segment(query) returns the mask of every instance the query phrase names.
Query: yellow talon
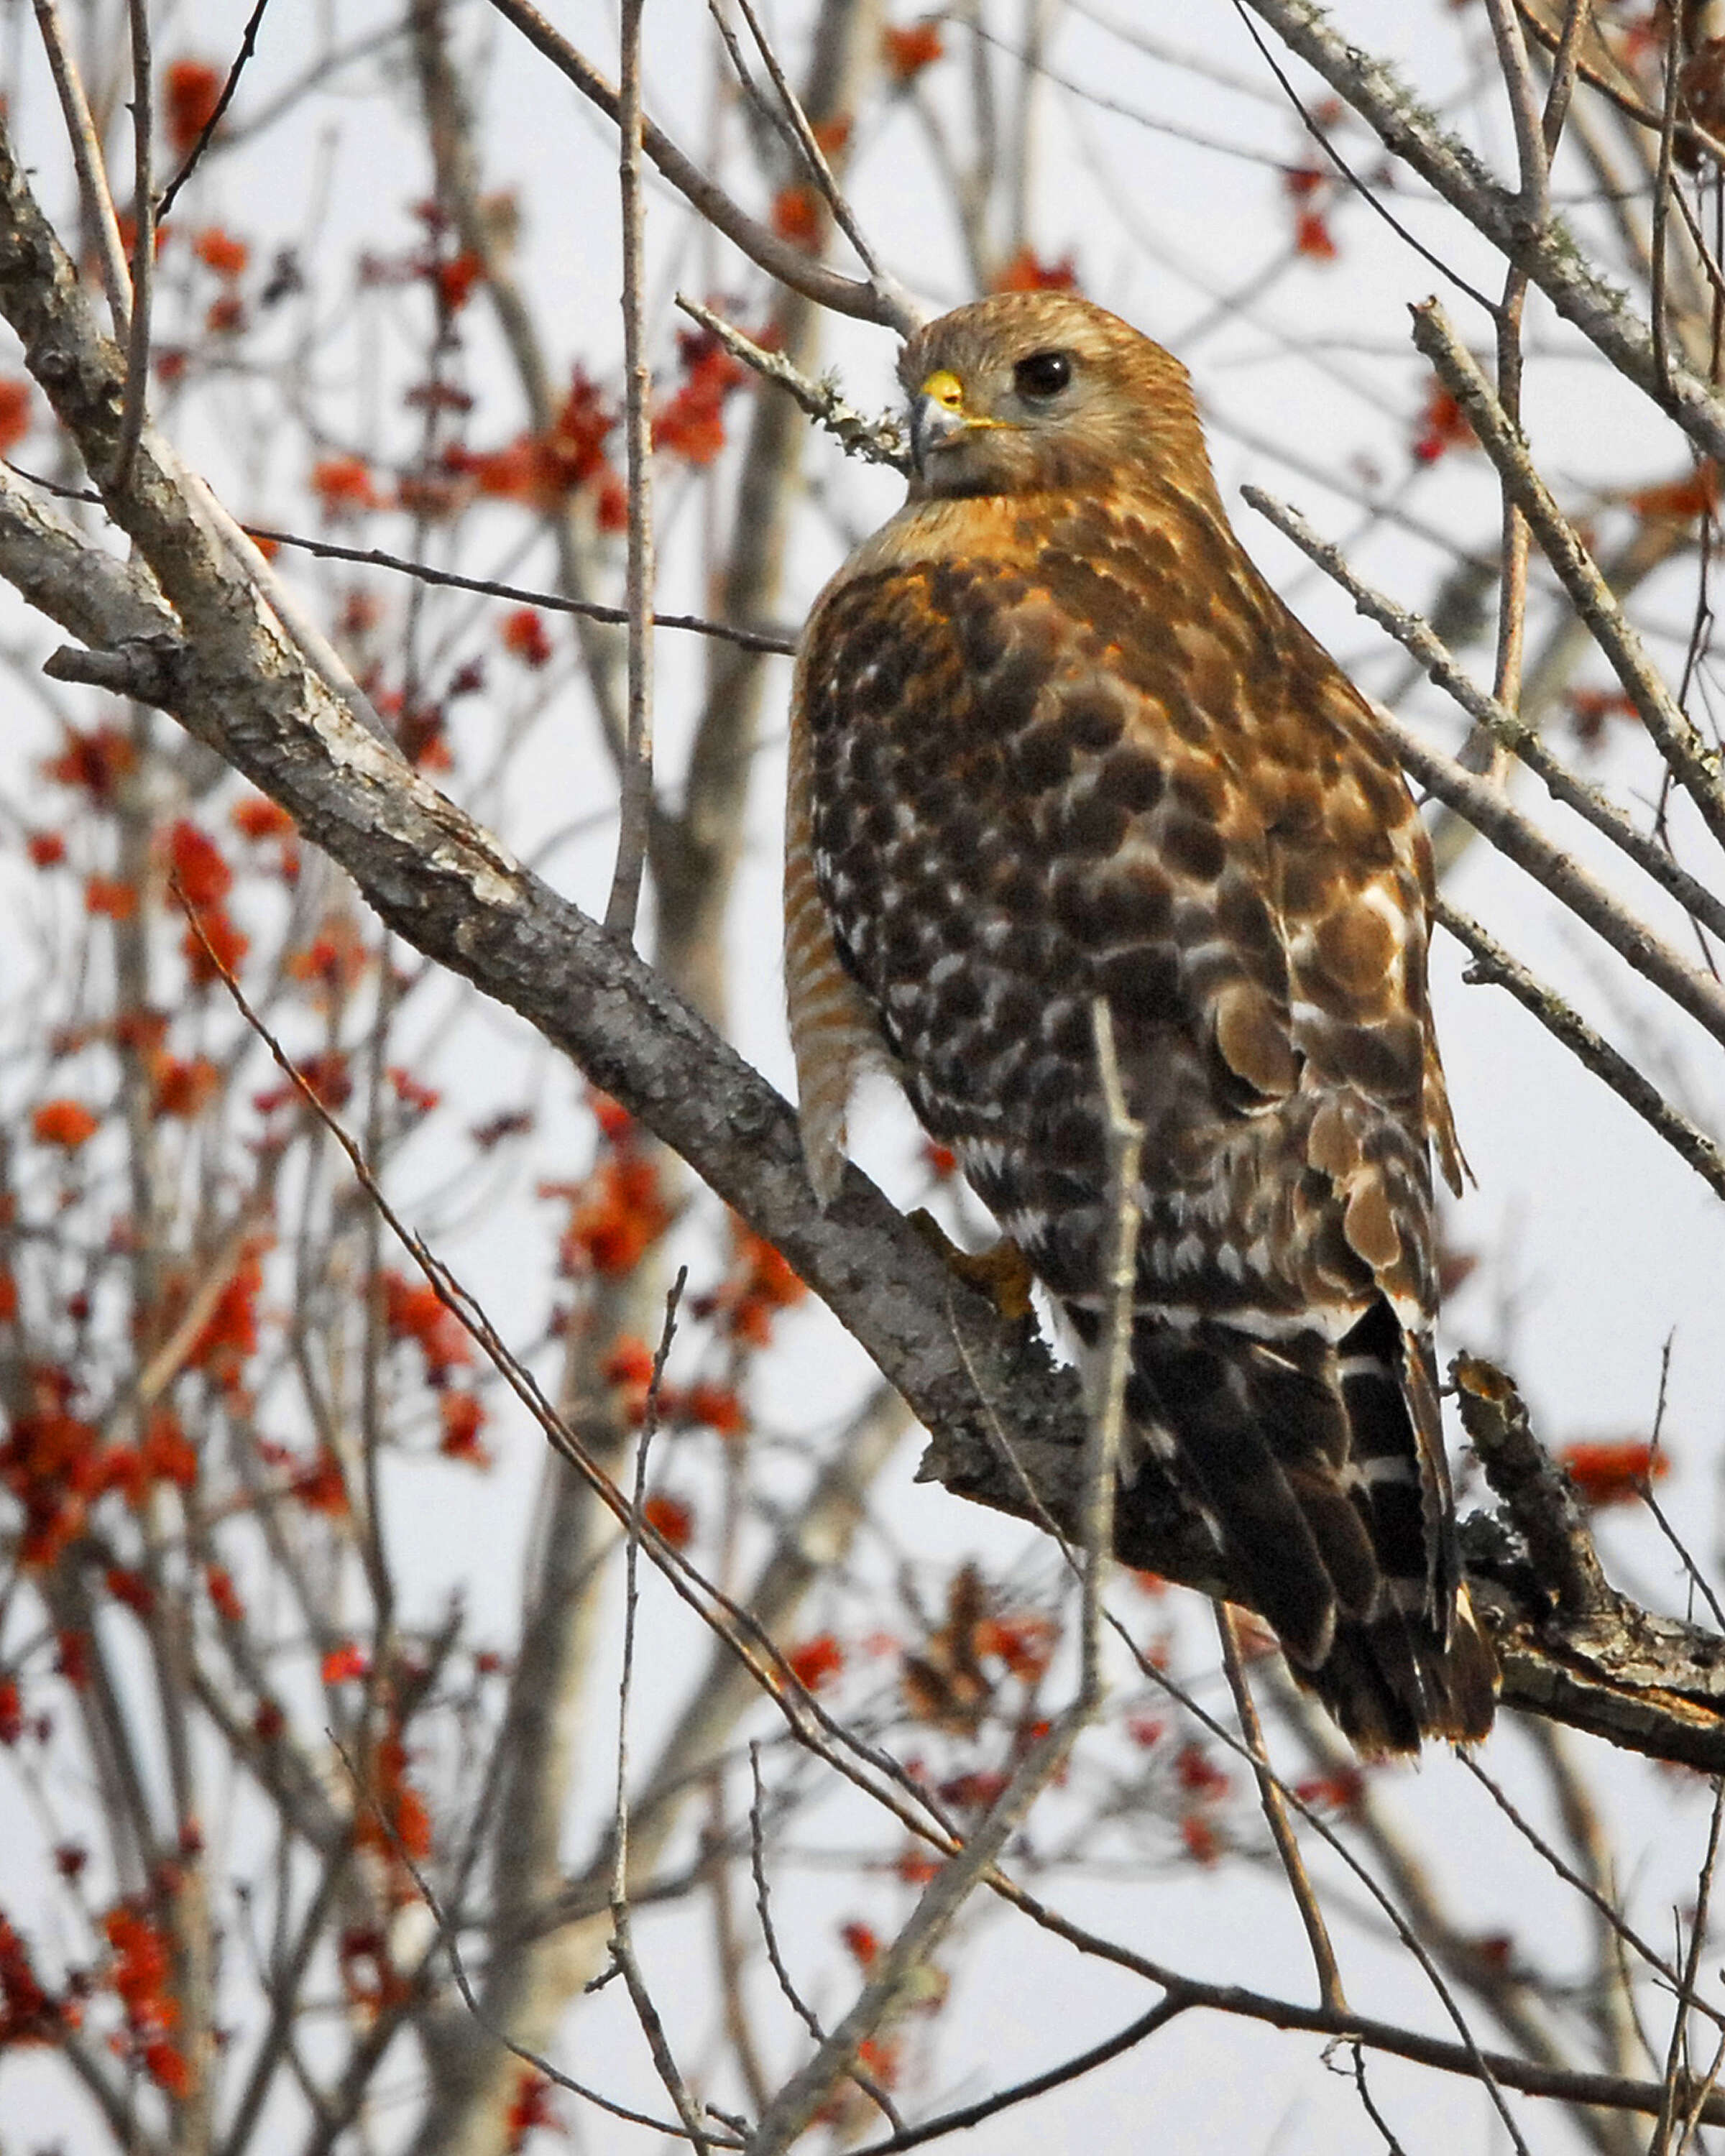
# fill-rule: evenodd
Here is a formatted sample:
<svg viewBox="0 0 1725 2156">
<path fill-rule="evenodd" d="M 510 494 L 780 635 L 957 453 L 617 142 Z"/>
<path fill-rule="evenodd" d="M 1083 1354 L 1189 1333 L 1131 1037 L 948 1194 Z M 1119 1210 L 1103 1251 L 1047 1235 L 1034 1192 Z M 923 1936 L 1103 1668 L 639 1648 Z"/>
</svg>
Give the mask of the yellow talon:
<svg viewBox="0 0 1725 2156">
<path fill-rule="evenodd" d="M 908 1216 L 911 1223 L 966 1284 L 987 1296 L 1005 1322 L 1019 1324 L 1030 1317 L 1034 1275 L 1021 1248 L 1010 1237 L 1004 1238 L 983 1252 L 968 1252 L 953 1243 L 931 1213 L 920 1207 Z"/>
</svg>

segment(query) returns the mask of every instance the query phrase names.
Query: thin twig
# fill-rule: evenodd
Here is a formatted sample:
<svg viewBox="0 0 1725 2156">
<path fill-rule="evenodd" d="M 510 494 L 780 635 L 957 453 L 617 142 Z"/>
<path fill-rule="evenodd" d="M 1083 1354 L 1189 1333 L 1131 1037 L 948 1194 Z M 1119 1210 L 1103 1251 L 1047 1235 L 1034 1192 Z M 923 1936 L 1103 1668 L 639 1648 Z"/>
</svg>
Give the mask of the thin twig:
<svg viewBox="0 0 1725 2156">
<path fill-rule="evenodd" d="M 640 2112 L 604 2096 L 589 2085 L 579 2082 L 531 2048 L 519 2044 L 488 2017 L 474 1989 L 460 1952 L 456 1926 L 449 1919 L 423 1870 L 403 1843 L 394 1821 L 365 1784 L 340 1741 L 331 1734 L 331 1738 L 359 1795 L 371 1806 L 397 1857 L 409 1875 L 436 1928 L 434 1946 L 442 1945 L 459 1993 L 473 2020 L 509 2053 L 558 2087 L 629 2123 L 639 2124 L 680 2141 L 690 2138 L 684 2125 Z M 744 2146 L 740 2136 L 706 2134 L 696 2145 L 706 2149 L 716 2145 L 741 2149 Z"/>
<path fill-rule="evenodd" d="M 819 2019 L 800 1995 L 783 1960 L 772 1917 L 765 1863 L 764 1792 L 760 1768 L 760 1744 L 752 1739 L 749 1748 L 752 1789 L 750 1814 L 751 1868 L 755 1890 L 756 1907 L 769 1962 L 784 1996 L 818 2045 L 826 2042 L 825 2032 Z M 903 2123 L 886 2092 L 853 2059 L 848 2070 L 850 2079 L 877 2105 L 897 2133 L 904 2132 Z"/>
<path fill-rule="evenodd" d="M 97 131 L 56 0 L 34 0 L 34 12 L 69 136 L 85 227 L 86 244 L 94 246 L 116 335 L 123 341 L 128 335 L 131 303 L 131 277 Z"/>
<path fill-rule="evenodd" d="M 1686 2107 L 1676 2156 L 1682 2156 L 1693 2140 L 1703 2107 L 1725 2068 L 1725 2037 L 1722 2037 L 1715 2050 L 1714 2056 L 1706 2075 L 1701 2078 Z"/>
<path fill-rule="evenodd" d="M 1283 1799 L 1278 1779 L 1271 1768 L 1261 1722 L 1251 1693 L 1241 1651 L 1237 1620 L 1231 1605 L 1219 1600 L 1214 1605 L 1224 1668 L 1252 1762 L 1260 1804 L 1311 1948 L 1323 2005 L 1338 2014 L 1347 2014 L 1348 2003 L 1332 1944 Z"/>
<path fill-rule="evenodd" d="M 1670 205 L 1673 192 L 1673 161 L 1681 65 L 1683 9 L 1675 9 L 1669 20 L 1666 38 L 1664 91 L 1654 201 L 1649 310 L 1658 385 L 1664 394 L 1670 394 L 1669 331 L 1666 320 L 1667 248 Z"/>
<path fill-rule="evenodd" d="M 1712 2005 L 1699 1996 L 1676 1967 L 1639 1934 L 1610 1900 L 1572 1867 L 1528 1820 L 1492 1776 L 1465 1751 L 1457 1751 L 1458 1760 L 1487 1793 L 1513 1827 L 1562 1881 L 1585 1899 L 1628 1948 L 1671 1986 L 1674 1994 L 1725 2030 L 1725 2011 Z"/>
<path fill-rule="evenodd" d="M 903 426 L 895 413 L 869 420 L 843 398 L 831 376 L 814 382 L 781 352 L 762 346 L 711 310 L 680 292 L 675 296 L 677 306 L 714 335 L 732 356 L 764 378 L 788 390 L 805 413 L 834 435 L 849 452 L 908 475 L 911 465 Z"/>
<path fill-rule="evenodd" d="M 180 167 L 158 201 L 156 213 L 158 223 L 167 218 L 174 202 L 203 157 L 235 95 L 242 74 L 254 54 L 257 39 L 270 0 L 256 0 L 244 29 L 240 44 L 215 104 Z"/>
<path fill-rule="evenodd" d="M 133 91 L 131 105 L 135 157 L 135 233 L 131 276 L 131 303 L 126 336 L 126 375 L 110 485 L 117 493 L 126 490 L 145 423 L 148 382 L 156 222 L 152 175 L 154 89 L 148 0 L 128 0 Z"/>
<path fill-rule="evenodd" d="M 1650 1126 L 1719 1196 L 1725 1197 L 1725 1149 L 1671 1104 L 1645 1077 L 1554 991 L 1517 961 L 1480 923 L 1440 895 L 1434 905 L 1434 917 L 1466 947 L 1472 959 L 1463 977 L 1471 983 L 1491 984 L 1506 989 L 1566 1048 Z"/>
<path fill-rule="evenodd" d="M 1127 1385 L 1131 1373 L 1137 1277 L 1137 1256 L 1141 1219 L 1140 1174 L 1145 1128 L 1131 1113 L 1125 1094 L 1109 1004 L 1099 995 L 1091 1003 L 1092 1030 L 1104 1116 L 1104 1137 L 1108 1177 L 1110 1240 L 1105 1281 L 1107 1297 L 1106 1359 L 1103 1383 L 1087 1421 L 1085 1466 L 1081 1703 L 1090 1712 L 1100 1706 L 1103 1689 L 1100 1661 L 1103 1594 L 1113 1551 L 1117 1468 L 1124 1430 Z"/>
<path fill-rule="evenodd" d="M 620 787 L 618 851 L 603 921 L 608 932 L 633 942 L 653 809 L 653 646 L 649 620 L 655 567 L 651 468 L 650 383 L 644 320 L 644 213 L 641 187 L 642 121 L 640 74 L 643 0 L 622 0 L 619 114 L 619 189 L 622 229 L 627 499 L 627 728 Z"/>
<path fill-rule="evenodd" d="M 408 576 L 426 584 L 530 604 L 547 611 L 578 616 L 610 625 L 626 626 L 629 619 L 629 609 L 567 598 L 557 593 L 439 570 L 377 548 L 356 548 L 268 528 L 244 526 L 247 536 L 256 541 L 299 550 L 319 557 L 373 567 Z M 794 638 L 716 622 L 699 616 L 655 613 L 647 617 L 654 627 L 689 631 L 735 644 L 743 649 L 775 655 L 793 655 Z"/>
<path fill-rule="evenodd" d="M 1521 172 L 1520 212 L 1531 226 L 1543 225 L 1550 211 L 1550 177 L 1546 123 L 1512 0 L 1486 0 L 1487 10 L 1513 120 Z M 1502 482 L 1502 522 L 1498 634 L 1493 694 L 1507 709 L 1518 711 L 1524 643 L 1529 544 L 1527 523 L 1506 483 Z M 1522 372 L 1522 330 L 1529 280 L 1526 270 L 1513 264 L 1508 269 L 1496 321 L 1497 393 L 1507 414 L 1519 421 Z"/>
<path fill-rule="evenodd" d="M 820 143 L 760 21 L 750 0 L 736 0 L 791 126 L 794 140 L 831 213 L 877 288 L 883 286 L 882 275 L 878 262 L 837 182 Z"/>
<path fill-rule="evenodd" d="M 688 1275 L 684 1266 L 667 1293 L 664 1325 L 649 1379 L 645 1412 L 637 1446 L 629 1528 L 625 1544 L 624 1630 L 619 1687 L 610 1907 L 613 1926 L 609 1948 L 614 1964 L 621 1973 L 657 2071 L 697 2156 L 706 2156 L 710 2146 L 699 2112 L 676 2062 L 634 1948 L 629 1899 L 628 1723 L 634 1671 L 639 1594 L 638 1559 L 644 1526 L 647 1464 L 658 1414 L 658 1396 L 676 1326 L 676 1313 Z M 639 0 L 634 0 L 638 30 Z"/>
<path fill-rule="evenodd" d="M 1367 2078 L 1363 2048 L 1358 2042 L 1352 2044 L 1352 2076 L 1363 2107 L 1384 2142 L 1388 2156 L 1405 2156 L 1405 2151 L 1378 2109 L 1370 2092 Z"/>
<path fill-rule="evenodd" d="M 1673 2019 L 1665 2076 L 1666 2099 L 1649 2146 L 1648 2156 L 1666 2156 L 1681 2094 L 1690 2078 L 1680 2071 L 1685 2052 L 1690 2001 L 1694 1994 L 1700 1960 L 1706 1943 L 1708 1902 L 1725 1815 L 1725 1778 L 1715 1778 L 1708 1837 L 1698 1879 L 1684 1976 Z"/>
<path fill-rule="evenodd" d="M 1680 865 L 1655 838 L 1639 830 L 1600 789 L 1563 765 L 1528 724 L 1497 697 L 1480 690 L 1425 619 L 1362 582 L 1338 547 L 1320 537 L 1301 516 L 1259 488 L 1248 485 L 1241 490 L 1249 505 L 1266 516 L 1353 599 L 1357 611 L 1387 630 L 1472 720 L 1539 776 L 1553 798 L 1584 819 L 1707 927 L 1725 937 L 1725 901 Z M 1391 713 L 1386 724 L 1399 747 L 1407 729 Z"/>
<path fill-rule="evenodd" d="M 1438 304 L 1430 300 L 1413 308 L 1414 342 L 1440 375 L 1528 519 L 1547 557 L 1621 682 L 1676 778 L 1688 792 L 1716 839 L 1725 844 L 1725 789 L 1718 753 L 1707 746 L 1667 687 L 1586 547 L 1538 474 L 1518 431 L 1506 418 L 1489 386 Z"/>
<path fill-rule="evenodd" d="M 1542 124 L 1544 144 L 1548 157 L 1556 153 L 1572 102 L 1584 37 L 1592 21 L 1592 0 L 1568 0 L 1563 28 L 1553 59 Z M 1518 12 L 1522 12 L 1522 0 L 1517 0 Z"/>
<path fill-rule="evenodd" d="M 911 335 L 920 318 L 902 296 L 870 282 L 842 276 L 752 217 L 649 120 L 643 119 L 643 149 L 668 182 L 720 233 L 769 275 L 822 306 Z M 516 27 L 586 97 L 615 122 L 620 111 L 619 93 L 527 0 L 490 0 L 490 4 Z"/>
<path fill-rule="evenodd" d="M 1081 2077 L 1144 2041 L 1194 2003 L 1179 1990 L 1173 1990 L 1157 2005 L 1111 2037 L 1058 2066 L 973 2103 L 938 2115 L 882 2141 L 865 2144 L 852 2156 L 891 2156 L 980 2123 L 1002 2112 Z"/>
<path fill-rule="evenodd" d="M 827 2035 L 818 2017 L 803 1999 L 783 1961 L 771 1913 L 765 1860 L 763 1813 L 764 1792 L 760 1768 L 758 1741 L 752 1741 L 749 1748 L 752 1788 L 750 1811 L 751 1865 L 755 1892 L 756 1908 L 770 1964 L 783 1994 L 817 2044 L 824 2044 Z"/>
<path fill-rule="evenodd" d="M 1082 1643 L 1079 1682 L 1071 1702 L 1023 1757 L 1001 1794 L 926 1887 L 908 1921 L 877 1958 L 860 1995 L 812 2059 L 786 2083 L 761 2121 L 751 2145 L 752 2156 L 779 2156 L 807 2127 L 862 2044 L 905 1999 L 918 1970 L 943 1938 L 970 1894 L 994 1869 L 996 1860 L 1034 1801 L 1065 1762 L 1083 1727 L 1093 1718 L 1102 1696 L 1100 1650 L 1102 1588 L 1111 1558 L 1114 1487 L 1131 1335 L 1138 1214 L 1137 1181 L 1142 1132 L 1125 1105 L 1107 1006 L 1098 998 L 1091 1009 L 1111 1184 L 1112 1235 L 1107 1276 L 1112 1320 L 1108 1372 L 1086 1422 Z"/>
<path fill-rule="evenodd" d="M 1385 205 L 1381 187 L 1362 177 L 1336 148 L 1330 134 L 1283 69 L 1247 13 L 1247 0 L 1234 0 L 1236 13 L 1276 82 L 1315 142 L 1350 188 L 1398 237 L 1450 284 L 1476 302 L 1491 316 L 1497 311 L 1491 300 L 1425 244 Z"/>
</svg>

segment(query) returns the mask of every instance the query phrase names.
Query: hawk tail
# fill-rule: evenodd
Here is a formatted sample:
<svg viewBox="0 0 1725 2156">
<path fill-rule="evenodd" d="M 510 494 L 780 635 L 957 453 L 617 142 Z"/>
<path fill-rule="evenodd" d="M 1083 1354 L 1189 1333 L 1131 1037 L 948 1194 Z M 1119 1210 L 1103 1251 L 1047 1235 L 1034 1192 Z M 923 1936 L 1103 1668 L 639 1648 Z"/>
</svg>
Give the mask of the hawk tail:
<svg viewBox="0 0 1725 2156">
<path fill-rule="evenodd" d="M 1490 1730 L 1498 1681 L 1495 1658 L 1462 1585 L 1429 1340 L 1408 1333 L 1381 1297 L 1337 1341 L 1316 1327 L 1264 1336 L 1221 1322 L 1179 1327 L 1145 1312 L 1135 1326 L 1128 1416 L 1195 1496 L 1240 1573 L 1250 1600 L 1276 1630 L 1296 1680 L 1322 1701 L 1363 1757 L 1414 1752 L 1427 1736 L 1471 1743 Z"/>
<path fill-rule="evenodd" d="M 1414 1752 L 1426 1738 L 1469 1744 L 1483 1741 L 1492 1724 L 1498 1681 L 1497 1661 L 1462 1586 L 1456 1588 L 1446 1639 L 1427 1620 L 1396 1613 L 1376 1620 L 1338 1620 L 1330 1652 L 1322 1664 L 1307 1670 L 1289 1659 L 1295 1680 L 1317 1697 L 1363 1758 L 1373 1760 Z"/>
<path fill-rule="evenodd" d="M 1337 1344 L 1336 1366 L 1349 1427 L 1351 1479 L 1365 1486 L 1374 1547 L 1384 1578 L 1378 1607 L 1365 1619 L 1340 1614 L 1330 1651 L 1321 1664 L 1293 1672 L 1321 1700 L 1361 1755 L 1370 1759 L 1414 1751 L 1427 1736 L 1466 1743 L 1481 1741 L 1491 1728 L 1499 1678 L 1495 1654 L 1474 1612 L 1461 1570 L 1430 1336 L 1408 1332 L 1387 1301 L 1379 1300 Z"/>
</svg>

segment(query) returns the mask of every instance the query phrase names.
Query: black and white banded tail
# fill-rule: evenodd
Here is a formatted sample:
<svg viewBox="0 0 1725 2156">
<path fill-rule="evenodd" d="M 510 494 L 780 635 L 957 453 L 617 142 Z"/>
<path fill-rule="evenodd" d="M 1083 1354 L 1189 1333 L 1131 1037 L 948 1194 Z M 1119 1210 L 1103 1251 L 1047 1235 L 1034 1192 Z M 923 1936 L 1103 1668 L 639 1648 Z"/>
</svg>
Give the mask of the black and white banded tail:
<svg viewBox="0 0 1725 2156">
<path fill-rule="evenodd" d="M 1203 1509 L 1257 1609 L 1277 1633 L 1296 1678 L 1319 1698 L 1363 1758 L 1413 1752 L 1426 1737 L 1477 1743 L 1490 1731 L 1497 1683 L 1497 1663 L 1461 1582 L 1430 1339 L 1407 1332 L 1388 1301 L 1378 1296 L 1337 1340 L 1312 1326 L 1259 1333 L 1217 1321 L 1173 1322 L 1146 1311 L 1135 1323 L 1127 1419 Z"/>
</svg>

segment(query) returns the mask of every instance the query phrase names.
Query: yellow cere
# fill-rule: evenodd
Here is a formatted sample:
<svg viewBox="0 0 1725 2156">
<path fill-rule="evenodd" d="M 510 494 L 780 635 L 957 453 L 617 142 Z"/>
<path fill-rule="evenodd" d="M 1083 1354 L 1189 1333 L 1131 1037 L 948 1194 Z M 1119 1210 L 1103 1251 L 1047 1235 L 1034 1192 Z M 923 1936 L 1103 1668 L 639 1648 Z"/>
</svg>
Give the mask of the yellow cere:
<svg viewBox="0 0 1725 2156">
<path fill-rule="evenodd" d="M 942 369 L 932 373 L 922 385 L 921 394 L 933 400 L 949 411 L 956 411 L 962 408 L 963 398 L 963 387 L 957 377 L 948 370 Z"/>
</svg>

